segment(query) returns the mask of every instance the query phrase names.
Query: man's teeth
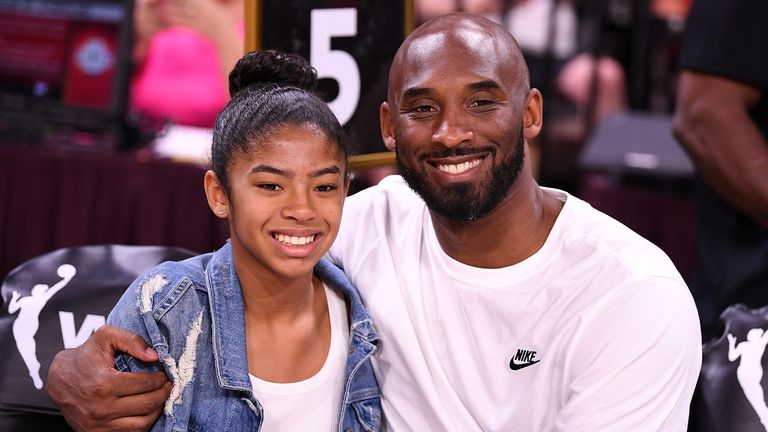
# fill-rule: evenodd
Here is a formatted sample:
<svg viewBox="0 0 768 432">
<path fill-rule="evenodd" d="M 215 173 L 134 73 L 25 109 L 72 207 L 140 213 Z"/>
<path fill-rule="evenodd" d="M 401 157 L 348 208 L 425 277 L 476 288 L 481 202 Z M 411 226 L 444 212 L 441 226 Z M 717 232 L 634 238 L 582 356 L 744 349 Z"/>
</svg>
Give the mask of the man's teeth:
<svg viewBox="0 0 768 432">
<path fill-rule="evenodd" d="M 303 245 L 314 242 L 315 235 L 304 236 L 302 237 L 285 235 L 283 234 L 273 234 L 273 237 L 278 241 L 286 245 L 290 245 L 294 246 L 299 245 Z"/>
<path fill-rule="evenodd" d="M 476 159 L 458 164 L 440 164 L 436 167 L 441 171 L 453 174 L 459 174 L 464 172 L 480 164 L 482 159 Z"/>
</svg>

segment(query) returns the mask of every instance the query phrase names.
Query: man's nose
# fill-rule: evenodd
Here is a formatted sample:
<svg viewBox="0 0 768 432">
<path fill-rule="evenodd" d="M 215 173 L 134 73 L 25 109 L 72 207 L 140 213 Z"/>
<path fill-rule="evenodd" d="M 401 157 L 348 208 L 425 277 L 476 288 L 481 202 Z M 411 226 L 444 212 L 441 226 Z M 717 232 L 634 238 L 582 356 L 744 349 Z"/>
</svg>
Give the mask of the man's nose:
<svg viewBox="0 0 768 432">
<path fill-rule="evenodd" d="M 454 148 L 459 146 L 463 143 L 471 141 L 475 135 L 470 127 L 464 115 L 456 110 L 446 110 L 432 136 L 433 143 L 441 145 L 447 148 Z"/>
</svg>

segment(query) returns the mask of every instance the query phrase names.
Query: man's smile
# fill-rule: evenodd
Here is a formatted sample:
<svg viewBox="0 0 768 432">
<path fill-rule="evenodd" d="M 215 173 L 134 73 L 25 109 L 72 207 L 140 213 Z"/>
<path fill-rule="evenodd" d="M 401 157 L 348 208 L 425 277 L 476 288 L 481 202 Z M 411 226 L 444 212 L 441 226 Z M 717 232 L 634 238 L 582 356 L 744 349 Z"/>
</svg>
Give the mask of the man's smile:
<svg viewBox="0 0 768 432">
<path fill-rule="evenodd" d="M 486 161 L 491 160 L 489 157 L 493 152 L 486 150 L 481 150 L 473 149 L 471 154 L 435 154 L 422 158 L 425 162 L 438 171 L 437 176 L 445 181 L 455 182 L 456 181 L 468 181 L 473 174 Z"/>
<path fill-rule="evenodd" d="M 459 163 L 453 164 L 434 164 L 440 171 L 452 174 L 460 174 L 466 172 L 466 171 L 479 165 L 484 158 L 476 158 L 471 160 Z"/>
</svg>

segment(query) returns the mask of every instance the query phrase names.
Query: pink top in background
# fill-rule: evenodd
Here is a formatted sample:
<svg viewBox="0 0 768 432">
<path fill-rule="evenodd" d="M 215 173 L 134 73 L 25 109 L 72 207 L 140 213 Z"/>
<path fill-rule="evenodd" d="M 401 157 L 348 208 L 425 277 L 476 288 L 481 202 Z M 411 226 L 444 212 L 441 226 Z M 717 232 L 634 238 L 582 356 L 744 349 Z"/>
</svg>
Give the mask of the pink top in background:
<svg viewBox="0 0 768 432">
<path fill-rule="evenodd" d="M 153 118 L 166 119 L 177 124 L 211 128 L 219 111 L 226 104 L 228 97 L 215 46 L 208 40 L 193 30 L 179 27 L 162 30 L 152 38 L 145 61 L 135 72 L 131 88 L 131 108 Z"/>
</svg>

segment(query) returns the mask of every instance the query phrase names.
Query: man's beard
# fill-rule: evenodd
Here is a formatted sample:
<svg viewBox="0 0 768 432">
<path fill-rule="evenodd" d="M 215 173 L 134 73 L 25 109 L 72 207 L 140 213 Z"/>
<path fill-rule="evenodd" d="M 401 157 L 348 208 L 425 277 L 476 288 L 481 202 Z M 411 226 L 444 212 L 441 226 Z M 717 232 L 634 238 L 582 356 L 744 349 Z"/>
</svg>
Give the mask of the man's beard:
<svg viewBox="0 0 768 432">
<path fill-rule="evenodd" d="M 464 183 L 442 186 L 428 180 L 428 175 L 423 170 L 410 168 L 402 162 L 398 151 L 396 151 L 397 164 L 401 174 L 411 188 L 421 196 L 430 210 L 449 220 L 461 223 L 467 223 L 472 222 L 488 214 L 500 204 L 506 196 L 509 190 L 518 178 L 524 163 L 524 135 L 521 127 L 519 141 L 514 152 L 509 154 L 497 165 L 492 167 L 490 177 L 487 182 Z M 489 159 L 494 163 L 497 153 L 497 147 L 481 148 L 461 148 L 420 156 L 421 163 L 425 158 L 456 156 L 476 153 L 480 151 L 490 151 Z"/>
</svg>

